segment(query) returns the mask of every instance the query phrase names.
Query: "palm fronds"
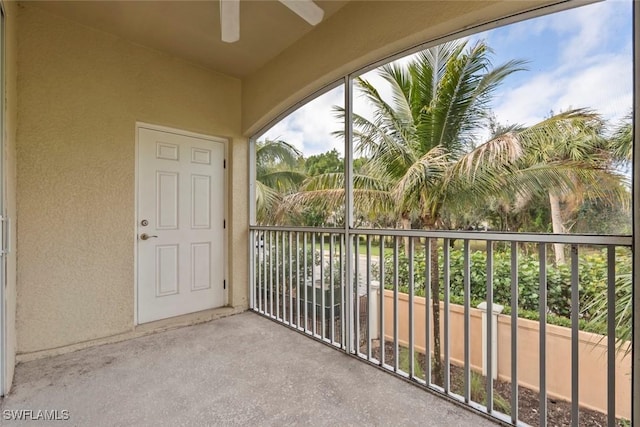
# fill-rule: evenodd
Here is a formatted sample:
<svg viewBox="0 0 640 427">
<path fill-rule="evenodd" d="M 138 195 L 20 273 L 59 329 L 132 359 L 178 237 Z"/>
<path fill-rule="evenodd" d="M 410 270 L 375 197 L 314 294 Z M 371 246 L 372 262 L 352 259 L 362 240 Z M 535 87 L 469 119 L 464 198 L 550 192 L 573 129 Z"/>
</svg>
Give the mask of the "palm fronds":
<svg viewBox="0 0 640 427">
<path fill-rule="evenodd" d="M 301 157 L 301 152 L 287 142 L 280 140 L 268 140 L 256 143 L 256 213 L 258 222 L 263 223 L 273 217 L 274 211 L 282 200 L 283 194 L 296 190 L 306 176 L 294 168 Z"/>
</svg>

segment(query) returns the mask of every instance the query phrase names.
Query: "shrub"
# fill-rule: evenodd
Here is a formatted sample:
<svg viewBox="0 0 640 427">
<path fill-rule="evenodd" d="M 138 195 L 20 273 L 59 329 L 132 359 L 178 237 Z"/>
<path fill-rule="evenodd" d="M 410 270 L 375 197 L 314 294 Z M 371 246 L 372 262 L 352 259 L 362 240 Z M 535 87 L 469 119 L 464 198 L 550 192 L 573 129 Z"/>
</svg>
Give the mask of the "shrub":
<svg viewBox="0 0 640 427">
<path fill-rule="evenodd" d="M 581 313 L 581 329 L 601 333 L 606 331 L 598 314 L 602 312 L 602 307 L 592 304 L 607 290 L 607 259 L 606 250 L 596 250 L 584 248 L 579 256 L 579 293 Z M 549 323 L 570 326 L 571 304 L 571 272 L 570 265 L 554 265 L 548 262 L 546 267 L 547 309 Z M 519 253 L 518 262 L 518 301 L 520 317 L 528 318 L 537 320 L 539 311 L 539 273 L 540 265 L 537 255 Z M 493 260 L 493 301 L 508 308 L 511 306 L 511 256 L 509 250 L 495 250 Z M 474 306 L 486 299 L 486 285 L 487 275 L 486 252 L 477 250 L 470 253 L 470 294 L 471 302 Z M 450 249 L 450 301 L 462 304 L 464 296 L 464 252 L 459 249 Z M 425 258 L 423 252 L 417 251 L 414 257 L 414 291 L 417 296 L 425 296 Z M 399 291 L 407 293 L 409 285 L 409 261 L 404 252 L 398 252 L 398 281 Z M 621 247 L 616 254 L 616 272 L 620 275 L 629 273 L 631 269 L 630 251 Z M 385 255 L 385 273 L 384 284 L 386 289 L 392 289 L 395 272 L 393 255 Z M 438 254 L 440 267 L 444 264 L 441 247 Z M 440 284 L 444 283 L 443 269 L 439 268 Z M 443 293 L 441 285 L 441 298 Z"/>
</svg>

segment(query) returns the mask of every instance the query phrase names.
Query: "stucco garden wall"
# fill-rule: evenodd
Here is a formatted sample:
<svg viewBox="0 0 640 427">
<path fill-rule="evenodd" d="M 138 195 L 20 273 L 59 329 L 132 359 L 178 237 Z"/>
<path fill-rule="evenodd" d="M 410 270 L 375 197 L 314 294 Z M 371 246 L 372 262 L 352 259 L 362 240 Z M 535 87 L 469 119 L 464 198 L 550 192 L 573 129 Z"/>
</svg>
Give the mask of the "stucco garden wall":
<svg viewBox="0 0 640 427">
<path fill-rule="evenodd" d="M 581 406 L 607 413 L 607 343 L 604 337 L 591 333 L 579 331 L 579 391 Z M 546 374 L 548 396 L 571 401 L 571 329 L 548 324 L 546 336 L 547 354 Z M 525 319 L 518 319 L 518 384 L 535 391 L 539 390 L 539 322 Z M 616 415 L 629 420 L 631 412 L 631 356 L 620 352 L 617 357 L 616 374 Z M 497 325 L 498 331 L 497 356 L 498 379 L 511 382 L 511 317 L 506 315 L 498 315 Z M 450 352 L 452 364 L 464 366 L 464 306 L 450 304 Z M 471 369 L 481 373 L 483 364 L 482 341 L 482 311 L 471 307 L 470 314 L 470 359 Z M 425 297 L 414 297 L 414 343 L 416 351 L 425 352 Z M 406 347 L 409 343 L 408 312 L 409 306 L 408 295 L 400 293 L 398 298 L 399 342 Z M 384 290 L 385 308 L 385 324 L 384 328 L 386 340 L 393 340 L 393 291 Z M 444 306 L 441 302 L 441 333 L 443 333 Z"/>
</svg>

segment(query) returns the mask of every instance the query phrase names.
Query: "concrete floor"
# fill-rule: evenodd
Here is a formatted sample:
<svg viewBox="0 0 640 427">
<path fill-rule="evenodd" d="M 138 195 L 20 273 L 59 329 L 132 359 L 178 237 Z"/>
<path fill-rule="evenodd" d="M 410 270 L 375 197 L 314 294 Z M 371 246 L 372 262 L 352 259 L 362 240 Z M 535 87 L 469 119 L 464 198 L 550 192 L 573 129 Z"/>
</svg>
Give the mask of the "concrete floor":
<svg viewBox="0 0 640 427">
<path fill-rule="evenodd" d="M 17 367 L 14 390 L 0 405 L 0 425 L 22 425 L 6 419 L 8 410 L 69 410 L 69 421 L 56 421 L 55 425 L 108 426 L 292 425 L 364 425 L 493 426 L 492 422 L 346 355 L 252 313 L 245 313 L 207 323 L 22 364 Z M 40 420 L 35 425 L 48 425 Z"/>
</svg>

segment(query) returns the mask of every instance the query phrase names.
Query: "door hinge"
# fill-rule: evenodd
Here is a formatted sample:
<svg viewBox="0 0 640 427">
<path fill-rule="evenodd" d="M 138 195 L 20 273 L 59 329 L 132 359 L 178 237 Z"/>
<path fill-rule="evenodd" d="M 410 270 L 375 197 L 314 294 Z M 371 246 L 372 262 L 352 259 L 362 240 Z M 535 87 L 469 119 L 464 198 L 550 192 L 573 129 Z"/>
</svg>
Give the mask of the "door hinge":
<svg viewBox="0 0 640 427">
<path fill-rule="evenodd" d="M 0 226 L 1 230 L 0 233 L 2 238 L 0 242 L 0 257 L 10 253 L 10 220 L 7 216 L 0 216 Z"/>
<path fill-rule="evenodd" d="M 223 168 L 226 169 L 226 159 L 224 159 L 223 162 Z"/>
<path fill-rule="evenodd" d="M 223 280 L 223 289 L 226 289 L 226 280 Z"/>
<path fill-rule="evenodd" d="M 223 220 L 223 228 L 226 229 L 226 220 Z"/>
</svg>

